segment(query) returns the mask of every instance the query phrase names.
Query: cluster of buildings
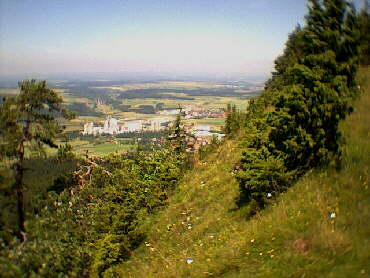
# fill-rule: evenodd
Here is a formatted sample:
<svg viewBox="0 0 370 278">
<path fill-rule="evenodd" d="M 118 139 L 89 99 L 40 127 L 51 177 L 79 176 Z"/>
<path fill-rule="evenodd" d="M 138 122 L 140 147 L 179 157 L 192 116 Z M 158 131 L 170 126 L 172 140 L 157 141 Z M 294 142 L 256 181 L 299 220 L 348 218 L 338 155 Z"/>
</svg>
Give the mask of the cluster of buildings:
<svg viewBox="0 0 370 278">
<path fill-rule="evenodd" d="M 85 123 L 84 128 L 82 132 L 83 135 L 92 135 L 96 136 L 101 135 L 115 135 L 123 133 L 137 132 L 152 131 L 161 131 L 166 129 L 171 122 L 171 119 L 164 117 L 158 117 L 150 119 L 139 119 L 125 120 L 121 122 L 114 118 L 109 117 L 105 121 L 103 125 L 96 125 L 92 122 Z"/>
<path fill-rule="evenodd" d="M 194 119 L 213 118 L 225 118 L 226 116 L 226 112 L 222 110 L 203 110 L 194 109 L 186 111 L 185 112 L 185 119 Z"/>
<path fill-rule="evenodd" d="M 224 118 L 226 117 L 226 113 L 224 110 L 220 109 L 201 109 L 194 107 L 190 106 L 183 109 L 182 110 L 185 119 L 193 119 L 214 118 Z M 160 115 L 173 116 L 177 115 L 180 113 L 180 109 L 165 109 L 158 112 Z"/>
<path fill-rule="evenodd" d="M 183 109 L 167 109 L 159 111 L 159 116 L 148 119 L 134 119 L 118 120 L 112 117 L 109 117 L 105 120 L 103 125 L 90 122 L 84 124 L 82 134 L 87 135 L 99 136 L 100 135 L 116 135 L 124 133 L 136 133 L 152 131 L 163 131 L 169 128 L 173 123 L 176 115 L 178 115 L 181 111 L 183 116 L 186 119 L 220 118 L 226 117 L 226 112 L 221 109 L 200 109 L 194 106 L 189 106 Z M 213 131 L 211 125 L 196 125 L 192 124 L 184 126 L 187 133 L 192 134 L 196 138 L 204 138 L 216 136 L 220 139 L 223 135 Z"/>
</svg>

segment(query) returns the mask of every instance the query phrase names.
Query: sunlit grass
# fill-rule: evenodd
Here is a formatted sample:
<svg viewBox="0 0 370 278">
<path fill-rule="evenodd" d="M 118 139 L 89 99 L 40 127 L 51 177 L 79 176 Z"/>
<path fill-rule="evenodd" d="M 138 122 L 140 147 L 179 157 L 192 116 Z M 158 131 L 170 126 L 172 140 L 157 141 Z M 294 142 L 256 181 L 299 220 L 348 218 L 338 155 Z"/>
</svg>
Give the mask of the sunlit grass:
<svg viewBox="0 0 370 278">
<path fill-rule="evenodd" d="M 169 207 L 156 217 L 148 220 L 143 226 L 143 230 L 148 232 L 147 243 L 136 250 L 128 261 L 112 268 L 106 273 L 107 277 L 280 277 L 369 277 L 370 273 L 369 257 L 370 235 L 370 196 L 369 179 L 370 157 L 370 89 L 369 82 L 370 72 L 369 68 L 359 73 L 362 78 L 363 96 L 355 102 L 356 111 L 340 125 L 346 141 L 343 150 L 343 165 L 340 171 L 329 168 L 310 172 L 286 193 L 281 195 L 277 203 L 250 220 L 245 220 L 243 211 L 235 210 L 235 199 L 238 194 L 238 186 L 231 172 L 240 155 L 240 150 L 234 142 L 229 141 L 216 153 L 209 157 L 205 164 L 201 164 L 186 176 L 177 193 L 172 197 Z"/>
</svg>

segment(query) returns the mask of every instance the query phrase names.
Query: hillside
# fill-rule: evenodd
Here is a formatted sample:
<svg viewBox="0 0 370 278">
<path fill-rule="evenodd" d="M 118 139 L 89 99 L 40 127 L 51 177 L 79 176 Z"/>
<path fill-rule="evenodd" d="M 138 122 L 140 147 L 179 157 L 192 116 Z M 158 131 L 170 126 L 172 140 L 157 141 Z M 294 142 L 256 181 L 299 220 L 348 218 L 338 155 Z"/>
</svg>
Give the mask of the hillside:
<svg viewBox="0 0 370 278">
<path fill-rule="evenodd" d="M 311 171 L 286 193 L 281 195 L 276 204 L 270 207 L 250 220 L 246 220 L 242 210 L 236 208 L 235 203 L 238 193 L 238 186 L 232 171 L 240 156 L 241 150 L 236 141 L 229 141 L 197 168 L 187 174 L 167 208 L 154 218 L 150 218 L 142 228 L 148 232 L 146 243 L 134 251 L 129 260 L 106 271 L 107 277 L 189 277 L 370 277 L 370 253 L 368 249 L 370 245 L 369 205 L 370 197 L 369 178 L 370 156 L 370 68 L 360 70 L 359 78 L 362 89 L 362 96 L 355 104 L 355 111 L 341 125 L 341 129 L 344 134 L 343 161 L 341 170 L 325 169 Z"/>
</svg>

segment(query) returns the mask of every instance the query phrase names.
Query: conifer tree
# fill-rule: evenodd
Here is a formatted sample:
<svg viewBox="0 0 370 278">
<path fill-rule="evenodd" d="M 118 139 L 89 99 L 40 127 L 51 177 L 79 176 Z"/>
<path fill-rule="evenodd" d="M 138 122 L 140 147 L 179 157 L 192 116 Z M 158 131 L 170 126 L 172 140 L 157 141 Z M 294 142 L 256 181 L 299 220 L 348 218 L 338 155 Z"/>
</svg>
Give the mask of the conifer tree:
<svg viewBox="0 0 370 278">
<path fill-rule="evenodd" d="M 179 108 L 179 113 L 176 117 L 176 119 L 173 125 L 172 131 L 168 137 L 168 139 L 171 143 L 173 150 L 177 153 L 181 153 L 185 152 L 186 144 L 186 133 L 182 125 L 181 119 L 182 115 L 182 108 Z"/>
<path fill-rule="evenodd" d="M 26 152 L 30 150 L 35 150 L 42 153 L 44 145 L 56 148 L 57 146 L 54 142 L 54 138 L 62 131 L 62 127 L 58 123 L 55 117 L 61 117 L 70 119 L 74 116 L 66 110 L 62 105 L 63 99 L 52 90 L 48 88 L 45 81 L 26 80 L 19 83 L 20 93 L 17 97 L 7 97 L 0 106 L 0 158 L 8 158 L 13 161 L 12 168 L 14 172 L 14 186 L 17 198 L 18 228 L 18 232 L 19 238 L 22 243 L 26 240 L 25 217 L 23 198 L 24 190 L 23 184 L 24 172 L 24 161 Z"/>
<path fill-rule="evenodd" d="M 339 121 L 351 112 L 350 100 L 358 94 L 355 78 L 358 65 L 358 46 L 360 37 L 357 16 L 353 7 L 347 2 L 343 0 L 310 0 L 309 13 L 306 18 L 306 24 L 303 28 L 299 27 L 289 36 L 284 53 L 275 61 L 276 69 L 271 79 L 266 83 L 265 92 L 253 103 L 248 108 L 247 116 L 245 147 L 241 160 L 241 169 L 237 175 L 240 188 L 239 204 L 248 203 L 252 214 L 264 207 L 269 200 L 287 189 L 297 177 L 305 173 L 308 169 L 333 161 L 337 161 L 340 156 L 340 148 L 339 144 L 340 134 L 338 130 Z"/>
<path fill-rule="evenodd" d="M 356 26 L 356 15 L 354 9 L 344 0 L 310 0 L 309 14 L 306 18 L 307 25 L 302 31 L 302 55 L 294 64 L 289 66 L 282 74 L 285 84 L 279 88 L 280 90 L 274 103 L 276 110 L 271 116 L 269 122 L 273 128 L 270 134 L 270 150 L 276 155 L 284 157 L 286 166 L 289 170 L 300 169 L 302 173 L 307 169 L 329 161 L 339 154 L 339 142 L 340 134 L 338 130 L 339 121 L 344 118 L 352 110 L 349 101 L 357 92 L 355 77 L 358 64 L 358 32 Z"/>
</svg>

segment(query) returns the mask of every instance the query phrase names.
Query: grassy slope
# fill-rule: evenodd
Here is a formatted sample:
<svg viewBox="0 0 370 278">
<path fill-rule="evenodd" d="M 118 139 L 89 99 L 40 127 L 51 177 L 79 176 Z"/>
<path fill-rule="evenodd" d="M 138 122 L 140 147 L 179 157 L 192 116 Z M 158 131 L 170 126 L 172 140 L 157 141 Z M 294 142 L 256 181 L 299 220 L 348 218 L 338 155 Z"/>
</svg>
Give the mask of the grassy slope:
<svg viewBox="0 0 370 278">
<path fill-rule="evenodd" d="M 370 194 L 369 181 L 370 153 L 370 68 L 361 72 L 365 91 L 361 99 L 356 104 L 356 110 L 342 125 L 346 143 L 344 147 L 343 169 L 339 172 L 329 169 L 309 173 L 285 194 L 284 193 L 276 204 L 251 220 L 246 221 L 238 210 L 234 210 L 234 200 L 238 193 L 238 186 L 230 171 L 240 155 L 240 151 L 234 142 L 228 142 L 204 164 L 187 175 L 174 198 L 170 201 L 170 206 L 154 219 L 150 219 L 143 228 L 149 231 L 147 244 L 136 250 L 130 260 L 111 269 L 112 276 L 129 277 L 310 277 L 370 277 L 370 223 Z M 336 212 L 336 218 L 329 219 L 328 212 Z M 189 264 L 185 261 L 189 258 L 194 261 Z"/>
</svg>

